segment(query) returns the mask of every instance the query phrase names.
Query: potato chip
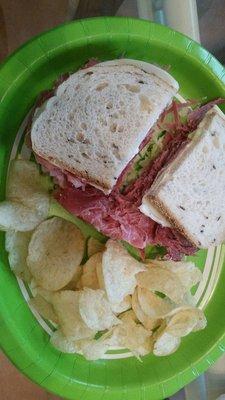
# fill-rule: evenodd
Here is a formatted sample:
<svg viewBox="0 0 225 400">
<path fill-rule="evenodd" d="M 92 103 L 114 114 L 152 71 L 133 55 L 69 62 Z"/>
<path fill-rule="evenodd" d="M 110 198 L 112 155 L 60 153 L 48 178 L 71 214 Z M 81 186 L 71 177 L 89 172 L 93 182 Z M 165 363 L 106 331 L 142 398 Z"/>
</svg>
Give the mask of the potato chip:
<svg viewBox="0 0 225 400">
<path fill-rule="evenodd" d="M 113 240 L 109 240 L 106 244 L 106 249 L 103 254 L 102 263 L 102 268 L 105 287 L 108 299 L 111 304 L 117 304 L 122 302 L 126 296 L 133 293 L 136 285 L 136 279 L 135 275 L 139 272 L 144 270 L 147 268 L 144 265 L 134 259 L 125 249 L 121 244 Z"/>
<path fill-rule="evenodd" d="M 56 314 L 55 313 L 52 305 L 48 302 L 41 296 L 38 293 L 35 297 L 30 299 L 29 302 L 34 308 L 42 317 L 55 323 L 58 323 L 58 319 Z"/>
<path fill-rule="evenodd" d="M 80 346 L 79 347 L 84 357 L 89 360 L 95 360 L 104 358 L 105 354 L 107 351 L 112 345 L 112 339 L 111 341 L 113 328 L 112 330 L 108 331 L 102 335 L 97 339 L 86 339 L 80 340 L 75 342 L 76 346 Z"/>
<path fill-rule="evenodd" d="M 151 330 L 160 325 L 161 321 L 160 319 L 153 319 L 148 317 L 141 308 L 139 303 L 138 298 L 137 287 L 132 297 L 132 308 L 137 318 L 143 325 L 147 330 Z"/>
<path fill-rule="evenodd" d="M 136 357 L 143 356 L 151 352 L 152 348 L 151 332 L 147 331 L 142 325 L 138 324 L 131 320 L 124 320 L 122 324 L 114 328 L 111 340 L 114 346 L 116 345 L 130 350 Z"/>
<path fill-rule="evenodd" d="M 157 356 L 166 356 L 171 354 L 175 352 L 178 348 L 180 344 L 181 340 L 179 337 L 175 337 L 169 333 L 165 332 L 167 331 L 162 331 L 155 342 L 153 348 L 153 354 Z"/>
<path fill-rule="evenodd" d="M 54 292 L 43 289 L 39 286 L 38 285 L 34 278 L 32 278 L 29 284 L 29 287 L 31 292 L 34 298 L 37 294 L 40 294 L 46 301 L 50 302 L 50 298 Z"/>
<path fill-rule="evenodd" d="M 7 199 L 20 203 L 25 206 L 32 210 L 36 213 L 39 218 L 39 222 L 47 218 L 50 204 L 49 195 L 45 185 L 43 184 L 44 182 L 43 176 L 40 174 L 38 166 L 34 162 L 25 160 L 15 160 L 11 162 L 7 187 Z"/>
<path fill-rule="evenodd" d="M 46 190 L 42 184 L 42 177 L 39 171 L 38 165 L 34 162 L 28 160 L 19 159 L 11 161 L 8 180 L 7 189 L 7 197 L 13 199 L 20 200 L 30 196 L 35 192 L 42 190 Z"/>
<path fill-rule="evenodd" d="M 184 296 L 183 303 L 191 306 L 195 306 L 196 304 L 196 299 L 192 294 L 189 289 L 185 294 Z"/>
<path fill-rule="evenodd" d="M 207 320 L 202 310 L 198 309 L 198 320 L 196 324 L 193 329 L 193 333 L 194 332 L 205 329 L 205 328 L 207 325 Z"/>
<path fill-rule="evenodd" d="M 97 271 L 96 270 L 97 265 L 102 263 L 102 254 L 103 253 L 99 252 L 91 256 L 83 266 L 83 274 L 87 274 L 93 271 Z"/>
<path fill-rule="evenodd" d="M 76 344 L 76 342 L 68 339 L 64 336 L 61 330 L 56 330 L 52 335 L 50 338 L 50 343 L 61 352 L 66 353 L 76 353 L 80 354 L 82 353 L 80 349 L 79 343 Z"/>
<path fill-rule="evenodd" d="M 63 289 L 68 290 L 76 290 L 78 287 L 78 283 L 81 277 L 83 271 L 82 266 L 78 265 L 75 269 L 74 275 L 70 281 Z"/>
<path fill-rule="evenodd" d="M 33 296 L 34 298 L 38 293 L 38 288 L 39 288 L 35 280 L 33 279 L 35 278 L 31 278 L 31 280 L 29 286 L 30 289 Z"/>
<path fill-rule="evenodd" d="M 83 320 L 90 329 L 98 331 L 108 329 L 117 324 L 120 323 L 119 319 L 114 315 L 112 311 L 109 303 L 106 298 L 105 292 L 101 289 L 95 290 L 85 288 L 80 292 L 79 303 L 79 308 L 80 314 Z"/>
<path fill-rule="evenodd" d="M 153 266 L 147 270 L 149 271 L 144 272 L 140 272 L 137 276 L 137 282 L 140 287 L 145 288 L 149 290 L 161 292 L 167 296 L 176 303 L 180 303 L 183 301 L 186 289 L 181 283 L 178 277 L 172 272 L 164 268 L 162 268 L 157 266 Z"/>
<path fill-rule="evenodd" d="M 163 317 L 167 319 L 167 320 L 178 313 L 185 310 L 189 310 L 190 309 L 190 305 L 186 304 L 180 304 L 182 305 L 178 305 L 171 310 L 168 314 Z"/>
<path fill-rule="evenodd" d="M 77 283 L 76 281 L 75 289 L 73 287 L 68 289 L 72 290 L 82 290 L 83 289 L 83 285 L 81 281 L 81 277 L 80 279 L 78 279 Z M 68 285 L 64 288 L 69 288 L 67 287 Z M 81 274 L 82 276 L 82 273 Z"/>
<path fill-rule="evenodd" d="M 54 292 L 44 289 L 37 285 L 36 281 L 32 278 L 29 286 L 33 296 L 35 297 L 38 294 L 42 297 L 48 302 L 51 303 Z"/>
<path fill-rule="evenodd" d="M 79 302 L 80 292 L 76 291 L 65 290 L 54 293 L 52 297 L 52 304 L 55 312 L 58 318 L 60 328 L 62 332 L 65 337 L 71 340 L 76 340 L 94 337 L 96 332 L 88 327 L 85 323 L 81 317 L 79 310 Z"/>
<path fill-rule="evenodd" d="M 98 280 L 99 287 L 100 289 L 104 289 L 105 290 L 104 278 L 103 275 L 102 266 L 102 262 L 100 263 L 98 263 L 96 269 L 97 276 Z"/>
<path fill-rule="evenodd" d="M 0 203 L 0 230 L 6 231 L 11 230 L 23 232 L 26 231 L 30 231 L 34 229 L 40 222 L 40 216 L 35 212 L 22 204 L 17 202 L 8 201 L 4 201 Z"/>
<path fill-rule="evenodd" d="M 131 321 L 135 321 L 133 322 L 137 323 L 139 322 L 136 316 L 136 315 L 132 309 L 130 310 L 129 310 L 121 314 L 119 318 L 123 321 L 129 322 Z"/>
<path fill-rule="evenodd" d="M 110 345 L 109 341 L 104 339 L 105 338 L 100 337 L 99 339 L 95 340 L 96 339 L 81 341 L 80 345 L 83 356 L 88 360 L 96 360 L 104 358 L 104 356 L 107 351 L 110 347 Z"/>
<path fill-rule="evenodd" d="M 114 313 L 119 314 L 131 308 L 131 296 L 129 295 L 125 297 L 122 302 L 115 304 L 110 303 L 111 309 L 112 309 Z"/>
<path fill-rule="evenodd" d="M 88 360 L 97 360 L 103 358 L 110 346 L 108 339 L 105 339 L 104 335 L 97 340 L 93 339 L 82 339 L 74 341 L 66 338 L 63 334 L 61 330 L 56 330 L 52 335 L 50 339 L 51 344 L 60 351 L 66 353 L 77 353 L 82 355 Z"/>
<path fill-rule="evenodd" d="M 28 252 L 28 247 L 32 232 L 28 231 L 29 232 L 23 232 L 7 231 L 5 235 L 5 247 L 7 252 L 9 253 L 8 256 L 10 267 L 15 274 L 20 278 L 29 283 L 31 279 L 31 274 L 27 266 L 26 260 Z"/>
<path fill-rule="evenodd" d="M 80 282 L 82 288 L 86 287 L 89 288 L 94 289 L 98 289 L 100 288 L 97 274 L 97 265 L 102 263 L 102 253 L 98 252 L 89 258 L 89 260 L 85 263 L 83 267 L 83 271 Z"/>
<path fill-rule="evenodd" d="M 189 334 L 193 329 L 196 325 L 199 319 L 198 309 L 193 308 L 189 308 L 189 309 L 179 311 L 173 316 L 172 317 L 169 321 L 166 328 L 166 332 L 176 337 L 183 337 Z"/>
<path fill-rule="evenodd" d="M 149 318 L 154 319 L 164 318 L 169 313 L 173 310 L 176 305 L 166 298 L 162 298 L 145 288 L 138 287 L 137 291 L 138 299 L 140 306 L 143 311 Z"/>
<path fill-rule="evenodd" d="M 39 286 L 45 289 L 55 291 L 65 287 L 72 279 L 83 257 L 84 245 L 85 241 L 83 236 L 79 229 L 73 224 L 58 217 L 54 217 L 43 222 L 38 226 L 32 235 L 28 250 L 27 264 L 31 273 Z"/>
<path fill-rule="evenodd" d="M 155 265 L 162 266 L 166 268 L 176 274 L 176 276 L 180 279 L 181 283 L 186 289 L 190 289 L 195 285 L 201 281 L 202 277 L 202 272 L 197 268 L 193 262 L 187 262 L 183 261 L 179 262 L 169 261 L 156 261 L 151 264 Z"/>
<path fill-rule="evenodd" d="M 87 247 L 88 257 L 90 257 L 95 254 L 101 252 L 103 252 L 105 248 L 105 244 L 92 237 L 90 237 L 88 241 Z"/>
</svg>

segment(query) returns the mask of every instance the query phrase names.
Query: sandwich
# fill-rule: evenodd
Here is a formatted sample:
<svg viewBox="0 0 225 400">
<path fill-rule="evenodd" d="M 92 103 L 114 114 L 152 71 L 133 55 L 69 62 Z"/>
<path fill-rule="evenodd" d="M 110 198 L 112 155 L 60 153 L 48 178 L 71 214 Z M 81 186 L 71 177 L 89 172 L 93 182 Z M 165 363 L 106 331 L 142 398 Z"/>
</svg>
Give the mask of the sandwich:
<svg viewBox="0 0 225 400">
<path fill-rule="evenodd" d="M 199 141 L 209 140 L 210 125 L 215 126 L 218 134 L 225 135 L 223 113 L 215 106 L 224 100 L 218 99 L 199 108 L 193 101 L 181 102 L 178 94 L 179 86 L 176 80 L 166 71 L 153 65 L 135 60 L 123 59 L 99 63 L 92 63 L 73 74 L 65 76 L 58 81 L 53 90 L 43 94 L 37 105 L 30 124 L 28 137 L 37 161 L 56 180 L 57 186 L 54 196 L 63 207 L 83 220 L 94 225 L 97 230 L 114 239 L 125 241 L 139 249 L 144 249 L 148 244 L 166 247 L 167 257 L 178 260 L 185 254 L 193 254 L 199 248 L 212 242 L 211 235 L 209 241 L 203 240 L 201 229 L 197 233 L 198 223 L 202 222 L 196 208 L 184 215 L 176 207 L 180 200 L 185 200 L 185 192 L 192 193 L 198 180 L 202 183 L 208 158 L 203 156 L 202 163 L 195 158 L 199 151 Z M 210 215 L 215 211 L 220 217 L 219 229 L 213 228 L 215 244 L 222 241 L 224 222 L 222 208 L 219 202 L 225 191 L 224 176 L 218 172 L 218 182 L 221 193 Z M 190 170 L 185 186 L 182 185 L 183 173 L 180 166 L 188 159 L 196 161 L 194 170 L 199 172 L 193 178 Z M 210 185 L 200 194 L 207 204 L 213 199 Z M 210 150 L 210 157 L 215 160 L 224 147 L 219 141 L 220 152 L 214 145 Z M 205 233 L 209 238 L 210 225 L 212 221 L 211 216 L 205 223 Z M 199 204 L 199 197 L 189 202 L 180 204 L 185 207 Z M 167 196 L 173 176 L 177 179 L 167 201 Z M 188 227 L 194 221 L 197 227 Z M 180 191 L 183 187 L 182 197 Z"/>
</svg>

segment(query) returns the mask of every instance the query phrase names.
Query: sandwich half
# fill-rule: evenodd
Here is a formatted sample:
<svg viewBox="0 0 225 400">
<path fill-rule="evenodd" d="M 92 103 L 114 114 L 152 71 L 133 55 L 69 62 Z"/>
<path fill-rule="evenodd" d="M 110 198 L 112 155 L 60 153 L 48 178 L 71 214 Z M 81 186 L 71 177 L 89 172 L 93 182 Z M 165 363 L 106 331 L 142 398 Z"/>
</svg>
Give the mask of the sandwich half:
<svg viewBox="0 0 225 400">
<path fill-rule="evenodd" d="M 61 169 L 66 171 L 96 187 L 106 193 L 110 193 L 122 172 L 129 162 L 138 152 L 141 144 L 152 127 L 178 90 L 178 83 L 165 71 L 148 63 L 122 59 L 114 61 L 100 63 L 91 67 L 82 69 L 68 77 L 56 90 L 53 96 L 42 106 L 32 124 L 31 137 L 33 151 L 40 157 Z"/>
<path fill-rule="evenodd" d="M 225 240 L 225 116 L 217 106 L 208 111 L 196 130 L 193 134 L 192 140 L 180 151 L 176 158 L 167 165 L 158 175 L 154 182 L 144 196 L 140 209 L 144 214 L 157 221 L 165 226 L 174 226 L 196 246 L 202 248 L 207 248 L 219 244 Z"/>
</svg>

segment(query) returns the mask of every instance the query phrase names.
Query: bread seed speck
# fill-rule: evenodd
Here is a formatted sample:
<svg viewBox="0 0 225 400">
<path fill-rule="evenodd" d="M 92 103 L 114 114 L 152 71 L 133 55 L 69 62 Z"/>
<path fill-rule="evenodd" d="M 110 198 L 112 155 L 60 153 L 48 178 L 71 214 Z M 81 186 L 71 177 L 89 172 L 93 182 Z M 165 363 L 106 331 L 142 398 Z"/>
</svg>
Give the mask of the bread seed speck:
<svg viewBox="0 0 225 400">
<path fill-rule="evenodd" d="M 217 219 L 217 221 L 219 221 L 221 217 L 220 215 Z"/>
<path fill-rule="evenodd" d="M 82 152 L 84 153 L 81 153 L 83 157 L 89 159 L 89 157 L 86 153 Z"/>
<path fill-rule="evenodd" d="M 180 209 L 185 210 L 185 208 L 184 207 L 180 205 L 179 208 L 182 208 Z"/>
</svg>

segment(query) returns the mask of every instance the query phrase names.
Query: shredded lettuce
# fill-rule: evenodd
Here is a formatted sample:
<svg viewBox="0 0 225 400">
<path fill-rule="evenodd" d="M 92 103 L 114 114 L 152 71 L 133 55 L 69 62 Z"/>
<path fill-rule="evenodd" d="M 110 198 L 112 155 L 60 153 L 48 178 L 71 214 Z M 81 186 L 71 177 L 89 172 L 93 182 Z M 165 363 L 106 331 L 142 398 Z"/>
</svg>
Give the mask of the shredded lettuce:
<svg viewBox="0 0 225 400">
<path fill-rule="evenodd" d="M 132 169 L 128 172 L 124 180 L 122 185 L 121 192 L 131 183 L 137 179 L 141 174 L 144 168 L 159 155 L 162 149 L 165 136 L 170 130 L 170 126 L 174 124 L 185 124 L 187 121 L 187 115 L 191 108 L 190 107 L 189 102 L 182 104 L 176 99 L 174 99 L 171 105 L 165 111 L 161 116 L 158 122 L 153 126 L 150 140 L 144 147 L 136 156 L 133 161 L 133 165 Z"/>
<path fill-rule="evenodd" d="M 163 143 L 163 139 L 166 133 L 166 131 L 161 129 L 155 129 L 152 135 L 152 137 L 150 141 L 135 157 L 132 169 L 128 172 L 125 179 L 123 183 L 122 190 L 120 191 L 123 191 L 125 187 L 127 187 L 130 183 L 134 181 L 140 176 L 143 169 L 145 167 L 152 161 L 155 159 L 162 149 Z"/>
<path fill-rule="evenodd" d="M 167 297 L 166 296 L 165 294 L 161 292 L 156 291 L 154 292 L 158 297 L 163 298 Z"/>
<path fill-rule="evenodd" d="M 162 246 L 158 245 L 147 245 L 145 249 L 145 255 L 146 259 L 151 259 L 162 258 L 167 252 L 166 248 Z"/>
</svg>

